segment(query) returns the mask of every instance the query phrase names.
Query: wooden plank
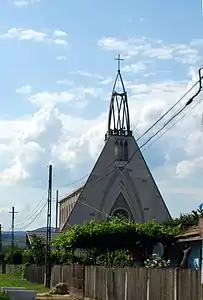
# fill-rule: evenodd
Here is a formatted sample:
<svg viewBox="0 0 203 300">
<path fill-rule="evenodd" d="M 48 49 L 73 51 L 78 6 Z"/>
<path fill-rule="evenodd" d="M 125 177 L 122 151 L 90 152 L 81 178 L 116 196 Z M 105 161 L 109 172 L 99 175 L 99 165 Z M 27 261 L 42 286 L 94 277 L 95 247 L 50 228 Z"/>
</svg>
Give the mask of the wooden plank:
<svg viewBox="0 0 203 300">
<path fill-rule="evenodd" d="M 183 269 L 185 270 L 178 270 L 178 283 L 177 285 L 178 289 L 177 293 L 178 295 L 177 300 L 186 300 L 184 299 L 190 300 L 194 300 L 192 299 L 198 300 L 202 300 L 202 298 L 203 292 L 202 294 L 203 289 L 201 284 L 200 275 L 200 271 L 198 271 L 187 269 Z"/>
<path fill-rule="evenodd" d="M 114 282 L 115 286 L 114 293 L 115 291 L 115 299 L 118 300 L 124 300 L 125 298 L 125 279 L 126 269 L 124 268 L 117 268 L 115 272 Z"/>
<path fill-rule="evenodd" d="M 111 268 L 107 268 L 106 271 L 106 299 L 109 300 L 116 300 L 116 298 L 114 296 L 114 270 Z"/>
<path fill-rule="evenodd" d="M 149 300 L 174 300 L 174 282 L 175 270 L 173 269 L 168 269 L 159 268 L 155 269 L 149 269 Z"/>
<path fill-rule="evenodd" d="M 127 271 L 127 300 L 146 300 L 147 298 L 147 282 L 148 270 L 145 268 L 128 268 Z"/>
</svg>

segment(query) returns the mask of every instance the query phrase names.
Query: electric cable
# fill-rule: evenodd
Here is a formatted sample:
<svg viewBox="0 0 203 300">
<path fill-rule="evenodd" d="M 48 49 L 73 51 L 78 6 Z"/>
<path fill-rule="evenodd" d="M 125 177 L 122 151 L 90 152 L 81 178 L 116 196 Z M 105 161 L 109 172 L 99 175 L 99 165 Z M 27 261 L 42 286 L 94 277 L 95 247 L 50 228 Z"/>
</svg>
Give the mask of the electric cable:
<svg viewBox="0 0 203 300">
<path fill-rule="evenodd" d="M 152 129 L 167 115 L 187 96 L 199 82 L 199 80 L 195 82 L 191 88 L 187 91 L 186 92 L 177 102 L 173 105 L 159 118 L 142 134 L 141 135 L 137 140 L 138 141 Z"/>
<path fill-rule="evenodd" d="M 45 202 L 41 208 L 38 213 L 29 223 L 25 225 L 21 228 L 20 227 L 21 231 L 23 229 L 25 229 L 29 226 L 36 221 L 36 220 L 41 214 L 47 205 L 47 202 Z"/>
<path fill-rule="evenodd" d="M 45 197 L 47 194 L 47 193 L 46 191 L 36 206 L 33 210 L 29 212 L 25 219 L 21 220 L 21 221 L 16 223 L 17 227 L 18 226 L 26 222 L 28 218 L 29 220 L 33 215 L 34 214 L 38 211 L 39 207 L 43 201 Z"/>
<path fill-rule="evenodd" d="M 168 120 L 161 128 L 150 137 L 148 138 L 146 142 L 145 142 L 135 151 L 133 153 L 128 161 L 125 166 L 126 167 L 130 162 L 133 158 L 136 153 L 146 145 L 156 136 L 174 119 L 180 114 L 182 113 L 182 111 L 186 109 L 193 101 L 198 95 L 201 92 L 202 88 L 202 84 L 201 79 L 202 81 L 201 70 L 203 69 L 200 69 L 199 72 L 199 78 L 198 82 L 199 84 L 199 88 L 197 92 L 189 99 L 183 107 Z"/>
<path fill-rule="evenodd" d="M 195 108 L 202 100 L 201 98 L 197 103 L 190 108 L 186 113 L 181 116 L 183 117 L 181 117 L 163 132 L 153 141 L 148 145 L 149 146 L 145 148 L 141 151 L 143 152 L 145 151 L 150 147 L 156 142 L 164 135 L 170 130 L 177 124 L 185 118 L 188 114 L 190 112 L 194 109 L 195 109 Z"/>
</svg>

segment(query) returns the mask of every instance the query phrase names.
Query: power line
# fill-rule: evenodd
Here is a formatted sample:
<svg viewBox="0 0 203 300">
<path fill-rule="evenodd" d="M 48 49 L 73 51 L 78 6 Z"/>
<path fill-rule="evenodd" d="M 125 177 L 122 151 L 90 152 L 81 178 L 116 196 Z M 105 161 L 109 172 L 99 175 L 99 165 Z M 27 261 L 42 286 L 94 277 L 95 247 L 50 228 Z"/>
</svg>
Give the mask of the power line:
<svg viewBox="0 0 203 300">
<path fill-rule="evenodd" d="M 201 80 L 202 76 L 201 75 L 201 70 L 203 69 L 199 69 L 199 80 L 194 83 L 191 88 L 187 91 L 186 92 L 177 102 L 173 105 L 159 118 L 158 118 L 156 122 L 154 123 L 142 134 L 141 135 L 137 140 L 138 141 L 152 129 L 170 112 L 187 96 L 193 89 L 196 85 L 200 84 L 201 87 Z"/>
<path fill-rule="evenodd" d="M 46 201 L 41 208 L 37 215 L 28 223 L 21 228 L 20 227 L 21 230 L 24 229 L 28 228 L 29 226 L 35 222 L 35 221 L 41 214 L 46 207 L 47 205 L 47 201 Z"/>
<path fill-rule="evenodd" d="M 153 142 L 148 145 L 149 146 L 145 148 L 141 151 L 143 152 L 145 151 L 150 147 L 156 142 L 165 134 L 174 127 L 175 127 L 175 125 L 184 119 L 188 114 L 190 112 L 199 104 L 200 104 L 200 103 L 202 99 L 200 99 L 196 104 L 191 107 L 191 109 L 190 109 L 184 114 L 175 122 L 157 137 Z"/>
<path fill-rule="evenodd" d="M 27 223 L 28 219 L 29 220 L 28 225 L 23 226 L 22 228 L 26 228 L 27 227 L 34 222 L 32 220 L 30 223 L 30 218 L 33 217 L 34 214 L 37 213 L 36 217 L 34 217 L 34 220 L 38 219 L 37 218 L 41 213 L 43 209 L 46 205 L 47 201 L 46 199 L 44 203 L 43 201 L 43 205 L 42 202 L 47 194 L 47 190 L 42 197 L 39 202 L 34 209 L 30 212 L 26 218 L 21 221 L 15 224 L 18 226 L 20 225 L 21 226 Z M 86 175 L 74 181 L 69 184 L 68 183 L 68 187 L 73 185 L 78 182 L 87 177 L 90 174 L 86 174 Z M 41 210 L 40 206 L 42 203 L 43 207 Z M 45 203 L 45 206 L 44 205 Z"/>
<path fill-rule="evenodd" d="M 156 136 L 174 119 L 180 114 L 182 113 L 182 111 L 186 109 L 193 101 L 198 95 L 201 91 L 202 89 L 201 78 L 203 77 L 200 77 L 199 84 L 199 88 L 197 92 L 187 101 L 185 105 L 166 122 L 159 130 L 150 137 L 148 138 L 146 142 L 145 142 L 135 151 L 133 153 L 128 161 L 125 166 L 126 167 L 130 162 L 133 158 L 136 153 L 142 148 L 146 145 Z M 200 71 L 199 72 L 200 74 Z"/>
<path fill-rule="evenodd" d="M 24 219 L 17 223 L 15 224 L 18 226 L 22 224 L 27 222 L 27 220 L 30 220 L 31 216 L 32 218 L 34 214 L 37 213 L 38 213 L 38 208 L 39 210 L 41 203 L 42 205 L 42 202 L 47 194 L 47 193 L 46 191 L 36 206 L 32 211 L 28 213 L 28 216 Z"/>
</svg>

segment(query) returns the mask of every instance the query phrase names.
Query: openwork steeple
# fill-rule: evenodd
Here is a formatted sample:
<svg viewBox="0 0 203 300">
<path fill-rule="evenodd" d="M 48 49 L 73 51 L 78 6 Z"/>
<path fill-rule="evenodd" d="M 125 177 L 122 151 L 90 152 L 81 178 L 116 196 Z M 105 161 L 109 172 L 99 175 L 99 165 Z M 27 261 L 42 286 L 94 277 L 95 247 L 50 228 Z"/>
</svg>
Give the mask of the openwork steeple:
<svg viewBox="0 0 203 300">
<path fill-rule="evenodd" d="M 111 98 L 109 111 L 108 122 L 108 129 L 106 137 L 106 140 L 110 135 L 123 136 L 128 136 L 132 135 L 132 131 L 130 129 L 130 123 L 129 112 L 127 95 L 121 74 L 120 69 L 120 64 L 121 60 L 120 55 L 117 56 L 119 57 L 114 59 L 118 61 L 118 69 L 117 74 L 113 88 Z"/>
</svg>

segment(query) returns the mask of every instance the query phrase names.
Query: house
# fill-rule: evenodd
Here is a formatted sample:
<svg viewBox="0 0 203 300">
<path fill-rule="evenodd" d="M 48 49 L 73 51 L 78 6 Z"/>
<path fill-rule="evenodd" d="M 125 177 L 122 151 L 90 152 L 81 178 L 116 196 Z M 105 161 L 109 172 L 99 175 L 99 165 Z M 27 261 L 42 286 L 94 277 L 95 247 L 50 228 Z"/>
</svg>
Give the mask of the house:
<svg viewBox="0 0 203 300">
<path fill-rule="evenodd" d="M 200 237 L 200 233 L 199 226 L 189 226 L 178 236 L 177 237 L 177 241 L 179 245 L 179 248 L 183 249 L 187 249 L 192 248 L 190 249 L 187 261 L 187 266 L 189 269 L 193 269 L 198 270 L 201 268 L 202 254 L 202 238 Z"/>
</svg>

